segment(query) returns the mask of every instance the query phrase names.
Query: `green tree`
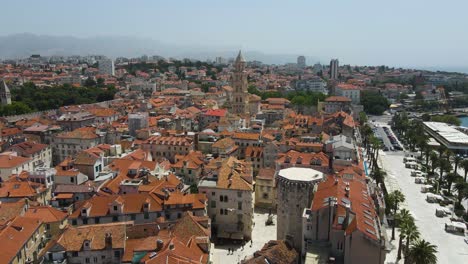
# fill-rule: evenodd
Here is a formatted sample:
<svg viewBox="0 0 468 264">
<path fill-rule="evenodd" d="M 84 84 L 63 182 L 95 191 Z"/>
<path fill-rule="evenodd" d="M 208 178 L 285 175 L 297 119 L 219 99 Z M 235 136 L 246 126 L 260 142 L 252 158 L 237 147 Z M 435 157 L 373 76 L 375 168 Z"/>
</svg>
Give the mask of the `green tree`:
<svg viewBox="0 0 468 264">
<path fill-rule="evenodd" d="M 84 85 L 86 87 L 95 87 L 97 83 L 96 82 L 93 78 L 89 77 L 85 80 Z"/>
<path fill-rule="evenodd" d="M 438 252 L 437 250 L 437 246 L 433 245 L 428 242 L 424 240 L 417 240 L 416 242 L 412 244 L 410 248 L 406 257 L 405 263 L 420 264 L 436 264 L 437 262 L 437 258 L 436 253 Z"/>
<path fill-rule="evenodd" d="M 406 209 L 402 209 L 395 217 L 395 221 L 397 221 L 400 228 L 399 244 L 398 248 L 397 259 L 401 259 L 401 255 L 403 244 L 403 239 L 405 238 L 404 234 L 405 234 L 404 230 L 409 224 L 409 222 L 414 222 L 414 220 L 410 212 Z"/>
<path fill-rule="evenodd" d="M 405 201 L 405 197 L 403 193 L 399 190 L 395 190 L 387 195 L 386 205 L 392 213 L 395 219 L 395 217 L 398 211 L 399 207 L 400 204 Z M 395 220 L 393 221 L 392 230 L 392 240 L 396 239 L 395 238 Z"/>
<path fill-rule="evenodd" d="M 389 105 L 390 105 L 387 99 L 378 92 L 372 91 L 365 91 L 361 93 L 361 104 L 363 105 L 365 113 L 376 115 L 381 115 L 384 111 L 388 109 Z"/>
<path fill-rule="evenodd" d="M 464 172 L 464 180 L 466 183 L 468 171 L 468 160 L 463 160 L 461 163 L 461 167 L 463 168 Z"/>
</svg>

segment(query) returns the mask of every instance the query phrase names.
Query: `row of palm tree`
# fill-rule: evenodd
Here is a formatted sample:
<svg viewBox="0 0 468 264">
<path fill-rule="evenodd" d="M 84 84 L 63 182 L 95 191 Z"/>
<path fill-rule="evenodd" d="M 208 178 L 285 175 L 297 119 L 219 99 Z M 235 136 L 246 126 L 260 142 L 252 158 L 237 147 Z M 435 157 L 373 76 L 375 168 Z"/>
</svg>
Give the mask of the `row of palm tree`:
<svg viewBox="0 0 468 264">
<path fill-rule="evenodd" d="M 402 253 L 404 253 L 405 258 L 404 263 L 425 264 L 433 264 L 437 263 L 437 247 L 424 240 L 420 240 L 420 233 L 410 212 L 406 209 L 399 209 L 400 204 L 405 201 L 405 197 L 401 191 L 397 190 L 390 193 L 386 196 L 386 205 L 390 214 L 393 215 L 394 220 L 392 227 L 392 240 L 395 240 L 395 227 L 398 226 L 400 231 L 398 246 L 397 260 L 402 259 Z"/>
<path fill-rule="evenodd" d="M 465 159 L 461 156 L 454 153 L 443 145 L 436 147 L 430 146 L 428 142 L 429 138 L 424 132 L 422 121 L 414 119 L 410 120 L 406 113 L 395 114 L 392 120 L 392 127 L 407 144 L 408 148 L 413 151 L 419 150 L 421 154 L 421 159 L 427 171 L 431 175 L 435 175 L 436 171 L 439 174 L 438 181 L 434 184 L 437 194 L 442 187 L 446 187 L 448 196 L 452 196 L 454 191 L 456 191 L 456 197 L 458 202 L 457 206 L 461 207 L 461 201 L 468 198 L 468 185 L 467 181 L 468 171 L 468 159 Z M 463 172 L 463 177 L 457 172 L 460 167 Z M 464 212 L 465 217 L 468 218 L 468 213 Z"/>
</svg>

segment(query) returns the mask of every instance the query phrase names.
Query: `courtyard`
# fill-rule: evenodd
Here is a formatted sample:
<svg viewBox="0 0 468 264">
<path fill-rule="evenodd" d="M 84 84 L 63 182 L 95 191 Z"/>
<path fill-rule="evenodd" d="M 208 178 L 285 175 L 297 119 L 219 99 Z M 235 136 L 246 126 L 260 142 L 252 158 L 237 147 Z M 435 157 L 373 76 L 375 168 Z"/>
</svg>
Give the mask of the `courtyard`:
<svg viewBox="0 0 468 264">
<path fill-rule="evenodd" d="M 267 222 L 269 210 L 255 209 L 254 216 L 254 225 L 252 235 L 252 243 L 249 241 L 243 245 L 239 243 L 235 244 L 232 242 L 227 242 L 220 245 L 212 245 L 210 253 L 210 260 L 215 264 L 221 263 L 224 264 L 237 263 L 249 256 L 253 255 L 254 252 L 261 249 L 265 243 L 271 240 L 276 240 L 276 215 L 273 215 L 273 225 L 266 226 L 265 222 Z M 233 253 L 228 253 L 229 248 L 234 249 Z"/>
</svg>

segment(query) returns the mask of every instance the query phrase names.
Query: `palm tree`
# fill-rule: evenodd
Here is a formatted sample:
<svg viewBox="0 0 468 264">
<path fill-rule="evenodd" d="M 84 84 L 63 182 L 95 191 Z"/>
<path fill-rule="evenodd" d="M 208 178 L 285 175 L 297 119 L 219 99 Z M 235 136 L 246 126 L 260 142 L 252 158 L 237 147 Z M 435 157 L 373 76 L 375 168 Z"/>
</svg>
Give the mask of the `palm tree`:
<svg viewBox="0 0 468 264">
<path fill-rule="evenodd" d="M 409 226 L 409 222 L 414 222 L 414 220 L 410 213 L 407 209 L 403 209 L 395 216 L 395 220 L 399 222 L 398 223 L 400 228 L 400 233 L 399 242 L 397 260 L 401 259 L 401 255 L 403 240 L 405 238 L 403 230 L 405 230 L 406 226 Z"/>
<path fill-rule="evenodd" d="M 377 183 L 381 183 L 383 182 L 386 175 L 386 172 L 378 167 L 371 172 L 371 176 L 376 182 Z"/>
<path fill-rule="evenodd" d="M 454 188 L 457 192 L 457 197 L 458 203 L 461 203 L 462 200 L 466 198 L 468 198 L 468 183 L 464 181 L 460 181 L 455 184 Z"/>
<path fill-rule="evenodd" d="M 459 175 L 455 172 L 451 172 L 446 175 L 445 180 L 447 181 L 448 189 L 448 193 L 451 194 L 451 189 L 453 181 L 454 182 L 458 179 Z"/>
<path fill-rule="evenodd" d="M 443 173 L 451 170 L 451 166 L 450 162 L 446 159 L 440 159 L 438 163 L 440 172 L 439 181 L 439 187 L 442 183 L 443 179 Z"/>
<path fill-rule="evenodd" d="M 414 221 L 409 221 L 406 226 L 404 226 L 402 233 L 403 233 L 405 238 L 406 238 L 405 253 L 405 255 L 408 255 L 409 250 L 410 246 L 410 243 L 418 239 L 420 235 L 420 233 L 417 228 L 416 223 L 415 225 Z"/>
<path fill-rule="evenodd" d="M 408 255 L 406 256 L 405 263 L 420 264 L 436 264 L 437 262 L 437 258 L 436 253 L 438 252 L 437 250 L 437 246 L 433 245 L 428 242 L 424 240 L 419 240 L 412 244 L 408 252 Z"/>
<path fill-rule="evenodd" d="M 460 164 L 464 171 L 464 180 L 466 183 L 468 171 L 468 160 L 464 160 L 460 163 L 462 164 Z"/>
<path fill-rule="evenodd" d="M 388 194 L 387 200 L 388 204 L 386 205 L 391 209 L 389 210 L 393 210 L 393 216 L 395 217 L 397 213 L 400 202 L 401 203 L 405 201 L 405 197 L 403 193 L 400 192 L 402 191 L 396 190 Z M 396 239 L 395 238 L 395 220 L 393 221 L 392 230 L 392 240 Z"/>
<path fill-rule="evenodd" d="M 460 155 L 456 154 L 458 155 L 454 155 L 452 159 L 452 160 L 454 164 L 454 172 L 457 173 L 458 165 L 461 164 L 459 163 L 463 161 L 463 159 Z"/>
</svg>

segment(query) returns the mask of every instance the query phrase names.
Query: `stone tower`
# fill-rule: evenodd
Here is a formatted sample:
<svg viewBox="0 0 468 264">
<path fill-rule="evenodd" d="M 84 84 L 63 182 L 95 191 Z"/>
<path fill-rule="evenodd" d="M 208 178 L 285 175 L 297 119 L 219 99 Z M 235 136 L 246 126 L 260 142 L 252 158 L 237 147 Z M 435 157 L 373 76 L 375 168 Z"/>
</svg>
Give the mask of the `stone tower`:
<svg viewBox="0 0 468 264">
<path fill-rule="evenodd" d="M 299 254 L 302 250 L 303 243 L 302 224 L 302 216 L 305 208 L 309 208 L 312 202 L 315 184 L 316 184 L 324 179 L 324 174 L 318 171 L 308 168 L 291 167 L 286 169 L 280 170 L 277 177 L 277 240 L 288 240 Z"/>
<path fill-rule="evenodd" d="M 244 116 L 249 116 L 248 92 L 247 87 L 248 89 L 247 74 L 245 70 L 246 62 L 242 55 L 240 50 L 239 53 L 235 61 L 234 66 L 234 70 L 232 76 L 232 82 L 233 92 L 231 106 L 231 113 Z"/>
<path fill-rule="evenodd" d="M 9 89 L 4 79 L 0 83 L 0 104 L 3 105 L 7 105 L 11 104 L 11 94 Z"/>
</svg>

